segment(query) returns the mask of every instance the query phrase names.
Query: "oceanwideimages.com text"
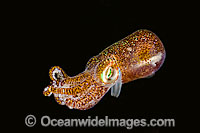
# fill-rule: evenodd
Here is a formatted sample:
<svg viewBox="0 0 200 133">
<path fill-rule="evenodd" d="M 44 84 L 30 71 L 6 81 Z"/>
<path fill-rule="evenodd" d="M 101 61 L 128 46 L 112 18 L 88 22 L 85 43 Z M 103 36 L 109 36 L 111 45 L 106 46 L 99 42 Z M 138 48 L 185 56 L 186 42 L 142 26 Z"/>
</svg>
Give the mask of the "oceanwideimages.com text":
<svg viewBox="0 0 200 133">
<path fill-rule="evenodd" d="M 89 116 L 87 118 L 83 119 L 67 119 L 69 118 L 63 119 L 59 119 L 51 118 L 50 116 L 44 115 L 46 116 L 42 116 L 39 121 L 41 125 L 41 126 L 46 127 L 87 127 L 124 127 L 128 129 L 132 129 L 135 127 L 175 127 L 175 120 L 173 119 L 152 119 L 148 120 L 144 119 L 122 119 L 110 118 L 107 116 L 103 117 L 105 118 L 100 118 L 97 116 L 93 117 Z M 36 123 L 36 117 L 33 115 L 28 115 L 25 119 L 25 124 L 30 127 L 34 126 Z"/>
</svg>

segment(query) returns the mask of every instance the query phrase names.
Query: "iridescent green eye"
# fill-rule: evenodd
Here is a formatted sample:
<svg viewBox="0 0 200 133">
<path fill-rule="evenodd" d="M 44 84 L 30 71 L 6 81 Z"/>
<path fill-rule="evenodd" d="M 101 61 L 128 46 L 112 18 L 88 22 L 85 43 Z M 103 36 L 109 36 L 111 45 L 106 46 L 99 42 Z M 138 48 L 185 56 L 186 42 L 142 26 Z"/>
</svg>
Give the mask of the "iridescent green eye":
<svg viewBox="0 0 200 133">
<path fill-rule="evenodd" d="M 107 79 L 109 79 L 112 75 L 112 69 L 111 66 L 107 72 Z"/>
<path fill-rule="evenodd" d="M 116 75 L 114 69 L 111 67 L 107 67 L 101 74 L 101 78 L 104 83 L 108 83 L 113 82 L 114 79 L 115 81 Z"/>
<path fill-rule="evenodd" d="M 116 63 L 114 58 L 107 58 L 109 59 L 102 60 L 95 69 L 95 80 L 104 84 L 114 84 L 116 81 L 119 75 L 118 66 Z"/>
</svg>

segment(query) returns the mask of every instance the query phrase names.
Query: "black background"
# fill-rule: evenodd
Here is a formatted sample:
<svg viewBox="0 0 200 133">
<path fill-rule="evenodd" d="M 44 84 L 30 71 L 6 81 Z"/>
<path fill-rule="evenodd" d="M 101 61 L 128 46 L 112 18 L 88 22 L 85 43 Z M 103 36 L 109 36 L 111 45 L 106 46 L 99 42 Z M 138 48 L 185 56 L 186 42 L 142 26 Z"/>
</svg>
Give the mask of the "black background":
<svg viewBox="0 0 200 133">
<path fill-rule="evenodd" d="M 19 110 L 20 114 L 20 123 L 18 127 L 22 127 L 27 130 L 33 130 L 38 129 L 46 131 L 57 131 L 61 130 L 66 131 L 76 131 L 97 130 L 128 131 L 125 127 L 111 128 L 113 127 L 101 128 L 70 128 L 62 127 L 52 128 L 54 127 L 45 128 L 40 125 L 40 118 L 45 115 L 58 119 L 77 118 L 85 118 L 98 116 L 100 118 L 107 116 L 111 118 L 139 119 L 168 118 L 176 119 L 176 127 L 179 127 L 179 110 L 183 103 L 182 102 L 180 92 L 184 90 L 178 86 L 177 79 L 179 66 L 175 64 L 180 55 L 176 53 L 180 43 L 177 39 L 187 25 L 184 23 L 187 18 L 183 17 L 184 13 L 180 6 L 168 3 L 141 3 L 121 1 L 100 0 L 95 2 L 72 2 L 64 4 L 44 3 L 20 3 L 25 5 L 17 7 L 15 11 L 11 12 L 11 19 L 10 24 L 16 45 L 17 51 L 17 55 L 19 59 L 16 63 L 19 70 L 18 73 L 22 78 L 20 78 L 18 84 L 22 84 L 17 94 L 16 102 L 14 110 Z M 162 67 L 152 78 L 136 80 L 127 84 L 123 84 L 121 93 L 118 99 L 110 96 L 110 90 L 97 105 L 91 109 L 85 111 L 71 110 L 66 106 L 62 106 L 57 104 L 53 96 L 49 97 L 43 96 L 43 90 L 50 82 L 48 72 L 51 67 L 57 65 L 61 67 L 69 76 L 73 76 L 83 71 L 88 60 L 93 56 L 97 54 L 110 45 L 127 36 L 138 29 L 147 29 L 152 31 L 157 34 L 164 44 L 166 51 L 166 59 Z M 151 128 L 135 127 L 130 131 L 141 132 L 152 132 L 152 133 L 177 131 L 174 127 Z M 24 122 L 25 117 L 30 114 L 35 115 L 39 122 L 32 128 L 27 127 Z"/>
</svg>

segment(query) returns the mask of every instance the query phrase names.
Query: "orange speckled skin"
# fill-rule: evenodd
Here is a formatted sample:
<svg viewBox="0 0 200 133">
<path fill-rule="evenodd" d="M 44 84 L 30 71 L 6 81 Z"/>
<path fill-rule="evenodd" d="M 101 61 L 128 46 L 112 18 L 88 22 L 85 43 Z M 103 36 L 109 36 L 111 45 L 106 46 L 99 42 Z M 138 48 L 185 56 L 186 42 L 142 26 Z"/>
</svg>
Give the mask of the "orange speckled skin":
<svg viewBox="0 0 200 133">
<path fill-rule="evenodd" d="M 62 105 L 66 105 L 70 108 L 85 110 L 95 106 L 116 82 L 121 74 L 121 83 L 127 83 L 134 80 L 147 77 L 155 73 L 162 65 L 165 59 L 165 55 L 166 55 L 164 47 L 160 39 L 151 31 L 142 29 L 135 32 L 121 40 L 115 43 L 108 47 L 96 56 L 92 57 L 87 63 L 85 71 L 73 77 L 70 77 L 64 73 L 64 71 L 60 67 L 54 66 L 50 71 L 50 77 L 53 82 L 52 84 L 45 88 L 44 93 L 45 96 L 49 96 L 52 92 L 55 98 L 58 103 Z M 110 65 L 115 72 L 117 76 L 112 80 L 108 82 L 102 81 L 102 72 Z M 60 79 L 56 79 L 53 75 L 55 70 L 60 71 L 61 75 L 62 75 Z"/>
<path fill-rule="evenodd" d="M 165 57 L 165 50 L 163 45 L 161 41 L 155 34 L 150 31 L 146 30 L 139 30 L 125 38 L 118 42 L 113 45 L 113 48 L 115 48 L 117 52 L 116 53 L 117 60 L 119 64 L 120 68 L 122 72 L 122 79 L 123 83 L 126 83 L 132 81 L 136 79 L 147 77 L 158 70 L 160 68 L 164 61 Z M 151 65 L 149 62 L 150 58 L 158 54 L 160 52 L 162 53 L 161 58 L 157 63 L 156 61 L 156 66 Z M 139 67 L 134 67 L 136 66 L 142 62 L 146 62 L 145 63 Z"/>
<path fill-rule="evenodd" d="M 147 77 L 151 75 L 157 71 L 160 68 L 164 61 L 165 57 L 165 50 L 163 45 L 160 39 L 152 32 L 148 30 L 139 30 L 119 41 L 108 47 L 95 57 L 95 60 L 101 60 L 105 58 L 105 56 L 115 55 L 114 56 L 118 59 L 116 59 L 122 73 L 122 79 L 123 83 L 125 83 L 141 78 Z M 162 53 L 161 58 L 157 63 L 156 61 L 156 66 L 152 66 L 149 62 L 149 59 L 154 56 L 158 54 L 159 52 Z M 146 63 L 139 67 L 134 67 L 137 66 L 142 62 L 146 62 Z M 96 64 L 92 62 L 94 67 Z"/>
</svg>

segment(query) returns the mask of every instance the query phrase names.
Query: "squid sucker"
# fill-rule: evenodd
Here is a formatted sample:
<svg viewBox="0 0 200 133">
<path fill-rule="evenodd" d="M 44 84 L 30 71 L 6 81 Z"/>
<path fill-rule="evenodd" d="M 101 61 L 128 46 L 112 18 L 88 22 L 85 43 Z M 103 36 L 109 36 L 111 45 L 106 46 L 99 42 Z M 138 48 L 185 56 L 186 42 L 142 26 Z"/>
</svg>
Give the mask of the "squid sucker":
<svg viewBox="0 0 200 133">
<path fill-rule="evenodd" d="M 72 109 L 86 110 L 91 108 L 95 106 L 111 88 L 111 96 L 118 97 L 122 88 L 122 84 L 138 79 L 152 76 L 162 65 L 165 59 L 166 54 L 165 49 L 161 41 L 156 34 L 148 30 L 144 29 L 141 29 L 134 32 L 128 36 L 106 48 L 102 52 L 97 55 L 93 57 L 87 62 L 85 70 L 81 73 L 75 76 L 71 77 L 66 74 L 59 66 L 55 66 L 50 69 L 49 74 L 51 80 L 51 84 L 46 87 L 43 92 L 44 96 L 49 96 L 53 93 L 56 101 L 61 105 L 65 105 Z"/>
</svg>

